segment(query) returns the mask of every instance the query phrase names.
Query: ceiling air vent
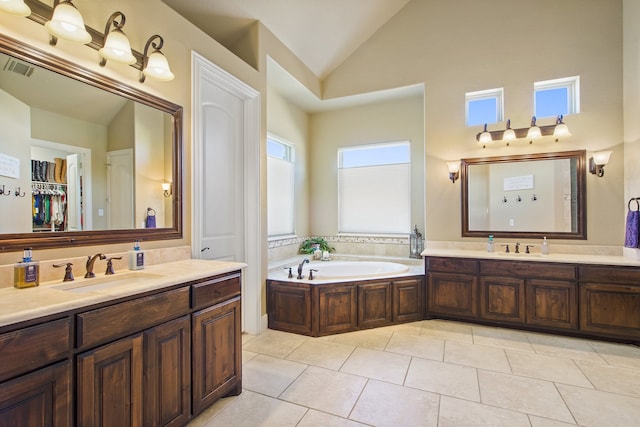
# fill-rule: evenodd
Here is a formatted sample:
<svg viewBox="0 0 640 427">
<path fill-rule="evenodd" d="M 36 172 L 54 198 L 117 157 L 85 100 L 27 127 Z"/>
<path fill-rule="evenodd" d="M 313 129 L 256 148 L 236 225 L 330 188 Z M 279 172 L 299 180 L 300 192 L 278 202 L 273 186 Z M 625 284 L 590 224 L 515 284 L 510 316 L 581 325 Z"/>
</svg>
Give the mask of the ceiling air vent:
<svg viewBox="0 0 640 427">
<path fill-rule="evenodd" d="M 26 77 L 30 77 L 33 73 L 35 68 L 32 66 L 25 63 L 20 62 L 12 58 L 9 58 L 3 69 L 7 71 L 12 71 L 18 74 Z"/>
</svg>

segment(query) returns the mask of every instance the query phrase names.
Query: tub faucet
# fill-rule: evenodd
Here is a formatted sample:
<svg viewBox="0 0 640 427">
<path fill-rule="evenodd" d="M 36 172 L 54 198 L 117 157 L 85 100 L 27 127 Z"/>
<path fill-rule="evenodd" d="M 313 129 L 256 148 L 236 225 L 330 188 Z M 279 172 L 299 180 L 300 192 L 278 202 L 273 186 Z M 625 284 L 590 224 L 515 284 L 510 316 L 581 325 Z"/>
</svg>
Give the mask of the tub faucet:
<svg viewBox="0 0 640 427">
<path fill-rule="evenodd" d="M 91 278 L 95 277 L 95 273 L 93 272 L 94 264 L 97 258 L 98 259 L 103 260 L 107 257 L 103 254 L 99 253 L 93 256 L 88 256 L 88 259 L 86 265 L 86 273 L 84 277 L 87 278 Z"/>
<path fill-rule="evenodd" d="M 298 269 L 298 274 L 297 279 L 299 280 L 303 279 L 302 273 L 303 267 L 303 266 L 305 263 L 309 263 L 309 259 L 306 259 L 306 258 L 299 264 Z"/>
</svg>

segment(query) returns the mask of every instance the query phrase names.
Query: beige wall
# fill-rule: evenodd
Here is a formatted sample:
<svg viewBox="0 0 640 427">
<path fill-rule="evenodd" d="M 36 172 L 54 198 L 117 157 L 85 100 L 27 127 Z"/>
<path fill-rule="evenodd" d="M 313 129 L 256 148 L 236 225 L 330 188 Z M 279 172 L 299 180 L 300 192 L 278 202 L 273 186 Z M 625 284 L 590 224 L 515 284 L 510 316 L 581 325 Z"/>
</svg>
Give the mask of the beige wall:
<svg viewBox="0 0 640 427">
<path fill-rule="evenodd" d="M 587 177 L 588 240 L 570 242 L 580 244 L 621 245 L 623 237 L 623 213 L 626 204 L 623 195 L 622 50 L 622 1 L 564 0 L 559 2 L 518 0 L 430 0 L 413 0 L 326 79 L 323 86 L 324 97 L 333 98 L 424 82 L 425 95 L 426 237 L 430 240 L 463 240 L 460 236 L 460 185 L 451 185 L 447 178 L 446 161 L 455 159 L 585 149 L 590 152 L 605 149 L 615 150 L 604 178 Z M 503 86 L 505 95 L 505 115 L 512 120 L 513 127 L 527 127 L 533 112 L 533 82 L 576 75 L 581 77 L 581 114 L 565 117 L 573 136 L 556 143 L 545 141 L 530 145 L 524 142 L 484 149 L 477 146 L 475 136 L 480 127 L 465 127 L 464 93 Z M 554 120 L 541 118 L 538 124 L 551 124 Z M 505 129 L 502 123 L 489 128 Z"/>
<path fill-rule="evenodd" d="M 424 232 L 424 128 L 423 99 L 420 95 L 408 98 L 376 103 L 315 114 L 311 115 L 311 144 L 309 153 L 311 230 L 314 235 L 331 236 L 338 233 L 337 158 L 337 149 L 343 147 L 374 143 L 409 140 L 411 144 L 411 224 L 417 224 L 420 230 Z M 406 230 L 408 235 L 412 230 Z"/>
</svg>

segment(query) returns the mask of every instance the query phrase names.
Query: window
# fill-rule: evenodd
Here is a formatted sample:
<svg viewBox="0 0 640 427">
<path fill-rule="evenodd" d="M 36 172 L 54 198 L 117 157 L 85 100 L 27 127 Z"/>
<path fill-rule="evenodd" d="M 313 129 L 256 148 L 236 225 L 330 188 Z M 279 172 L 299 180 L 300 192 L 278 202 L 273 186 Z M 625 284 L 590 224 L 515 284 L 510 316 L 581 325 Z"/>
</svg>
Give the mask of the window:
<svg viewBox="0 0 640 427">
<path fill-rule="evenodd" d="M 267 194 L 268 216 L 268 237 L 291 235 L 295 233 L 294 188 L 295 177 L 294 148 L 292 145 L 276 137 L 269 135 L 267 138 Z"/>
<path fill-rule="evenodd" d="M 534 82 L 534 87 L 535 95 L 534 100 L 535 104 L 534 109 L 536 117 L 553 117 L 575 113 L 579 113 L 579 76 L 538 82 Z"/>
<path fill-rule="evenodd" d="M 388 143 L 339 148 L 338 156 L 339 233 L 375 234 L 406 234 L 410 232 L 410 141 Z"/>
<path fill-rule="evenodd" d="M 492 89 L 474 92 L 465 93 L 466 115 L 466 122 L 467 126 L 472 126 L 495 123 L 503 120 L 503 88 Z"/>
</svg>

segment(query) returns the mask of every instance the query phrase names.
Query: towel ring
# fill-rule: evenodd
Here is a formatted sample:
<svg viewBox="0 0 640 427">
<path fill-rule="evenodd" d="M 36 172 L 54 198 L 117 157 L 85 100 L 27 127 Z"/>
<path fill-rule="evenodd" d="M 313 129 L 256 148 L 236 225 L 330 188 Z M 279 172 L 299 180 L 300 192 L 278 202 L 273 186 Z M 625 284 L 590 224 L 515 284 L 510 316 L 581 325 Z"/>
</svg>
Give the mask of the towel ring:
<svg viewBox="0 0 640 427">
<path fill-rule="evenodd" d="M 638 198 L 631 198 L 628 203 L 628 210 L 631 211 L 631 202 L 634 201 L 636 202 L 636 211 L 640 211 L 640 203 Z"/>
<path fill-rule="evenodd" d="M 155 210 L 149 207 L 148 209 L 147 207 L 147 215 L 155 216 L 156 214 Z M 639 208 L 640 210 L 640 206 L 639 204 Z"/>
</svg>

